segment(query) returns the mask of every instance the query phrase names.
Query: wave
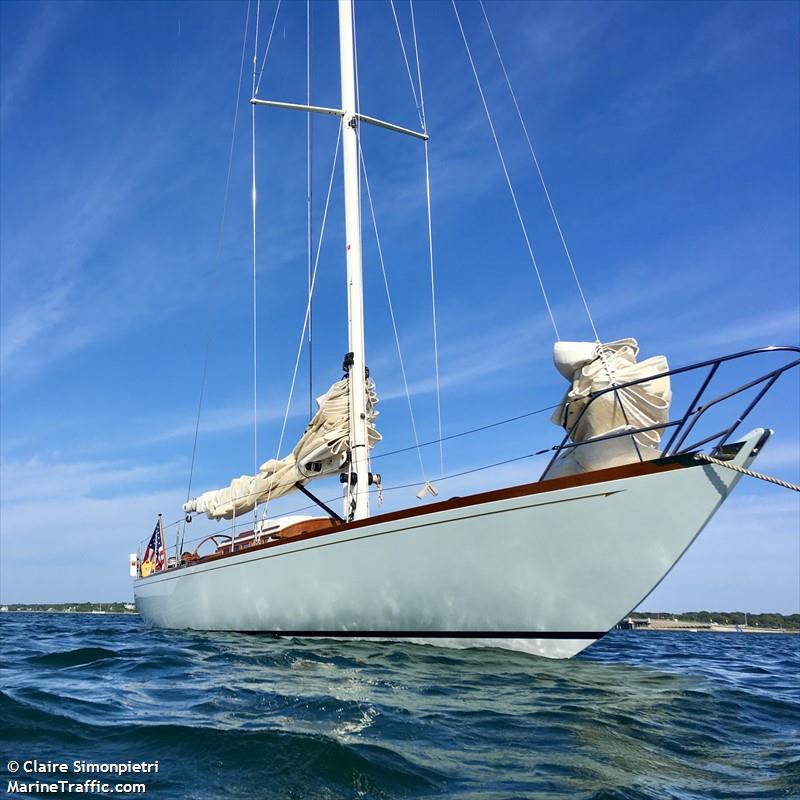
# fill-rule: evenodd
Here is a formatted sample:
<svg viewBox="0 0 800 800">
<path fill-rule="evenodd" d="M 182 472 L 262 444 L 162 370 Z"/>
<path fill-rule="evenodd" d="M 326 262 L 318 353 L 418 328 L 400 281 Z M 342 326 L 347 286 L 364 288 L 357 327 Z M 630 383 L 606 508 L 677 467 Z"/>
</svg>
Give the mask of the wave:
<svg viewBox="0 0 800 800">
<path fill-rule="evenodd" d="M 58 751 L 46 753 L 49 759 L 73 759 L 90 752 L 92 761 L 117 761 L 124 752 L 126 759 L 168 762 L 179 767 L 166 769 L 165 783 L 203 780 L 210 797 L 217 789 L 228 788 L 232 772 L 236 779 L 251 784 L 258 775 L 265 789 L 274 794 L 314 785 L 318 781 L 343 792 L 342 797 L 351 797 L 354 788 L 368 796 L 391 797 L 412 792 L 440 791 L 448 776 L 413 761 L 388 747 L 366 743 L 350 743 L 328 736 L 271 729 L 216 728 L 186 724 L 92 724 L 34 707 L 0 691 L 0 741 L 8 748 L 9 743 L 35 742 L 37 746 L 58 744 Z M 78 750 L 90 745 L 90 751 Z M 188 772 L 195 772 L 193 780 Z"/>
<path fill-rule="evenodd" d="M 55 667 L 71 667 L 85 665 L 104 660 L 120 658 L 122 654 L 116 651 L 100 647 L 84 647 L 65 651 L 57 651 L 28 657 L 27 661 L 36 664 Z"/>
<path fill-rule="evenodd" d="M 554 662 L 511 651 L 487 648 L 459 650 L 394 641 L 286 639 L 148 629 L 136 618 L 97 620 L 0 615 L 4 646 L 0 703 L 0 752 L 54 759 L 159 760 L 162 767 L 147 791 L 164 800 L 269 797 L 362 798 L 452 796 L 485 800 L 510 797 L 595 798 L 601 800 L 800 797 L 800 747 L 796 739 L 800 694 L 795 677 L 800 670 L 796 638 L 614 632 L 571 662 Z"/>
</svg>

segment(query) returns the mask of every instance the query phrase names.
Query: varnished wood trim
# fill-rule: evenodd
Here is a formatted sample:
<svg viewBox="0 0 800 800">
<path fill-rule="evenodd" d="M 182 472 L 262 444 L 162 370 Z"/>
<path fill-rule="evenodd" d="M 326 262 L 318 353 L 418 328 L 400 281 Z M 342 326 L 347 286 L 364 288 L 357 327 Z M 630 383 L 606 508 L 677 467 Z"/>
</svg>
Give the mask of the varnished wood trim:
<svg viewBox="0 0 800 800">
<path fill-rule="evenodd" d="M 315 549 L 336 546 L 381 536 L 386 536 L 413 529 L 457 523 L 461 518 L 453 518 L 435 521 L 423 517 L 417 521 L 413 521 L 380 531 L 371 530 L 376 526 L 367 526 L 347 538 L 329 539 L 311 534 L 295 537 L 294 541 L 310 540 L 306 546 L 294 548 L 290 550 L 280 548 L 274 553 L 266 552 L 260 553 L 283 543 L 275 542 L 235 553 L 238 555 L 249 555 L 255 551 L 255 556 L 248 558 L 247 564 L 270 558 L 294 555 Z M 533 507 L 539 508 L 551 505 L 580 502 L 591 498 L 608 497 L 625 491 L 623 488 L 565 498 L 557 499 L 534 501 L 529 506 L 519 506 L 514 509 Z M 223 556 L 208 557 L 209 561 L 222 560 L 222 563 L 205 566 L 204 572 L 236 566 L 240 562 L 226 563 L 228 553 Z M 476 510 L 469 518 L 474 519 L 481 517 L 508 513 L 509 509 L 502 508 L 489 511 L 484 509 Z M 180 578 L 182 574 L 181 570 L 172 570 L 160 573 L 164 581 Z"/>
<path fill-rule="evenodd" d="M 327 531 L 336 524 L 334 518 L 314 518 L 302 521 L 278 530 L 271 534 L 267 531 L 261 534 L 273 536 L 275 544 L 285 543 L 286 541 L 295 540 L 302 536 L 322 531 Z M 253 540 L 253 530 L 240 533 L 233 542 L 226 542 L 219 546 L 215 552 L 191 562 L 192 564 L 199 563 L 213 556 L 226 556 L 231 554 L 230 550 L 232 545 L 236 554 L 248 552 L 258 548 L 258 546 L 245 546 L 245 540 Z M 212 537 L 206 537 L 205 541 Z"/>
<path fill-rule="evenodd" d="M 457 497 L 415 508 L 408 508 L 344 524 L 334 523 L 326 525 L 322 528 L 293 535 L 290 539 L 267 542 L 231 553 L 216 553 L 200 558 L 189 566 L 203 565 L 218 560 L 252 553 L 297 542 L 393 521 L 413 518 L 450 510 L 480 505 L 508 499 L 531 496 L 575 487 L 588 486 L 603 482 L 660 473 L 700 465 L 690 454 L 616 467 L 480 493 L 463 497 Z M 181 568 L 174 570 L 162 571 L 138 580 L 148 580 L 155 577 L 176 576 L 181 573 Z M 291 528 L 301 528 L 305 525 L 316 529 L 320 520 L 310 520 L 305 523 L 298 523 Z"/>
<path fill-rule="evenodd" d="M 448 500 L 417 507 L 408 508 L 337 526 L 336 531 L 355 529 L 367 525 L 397 520 L 509 499 L 528 496 L 575 487 L 591 485 L 602 482 L 678 469 L 684 466 L 681 459 L 665 459 L 660 462 L 652 461 L 633 464 L 527 484 L 460 497 L 454 497 Z M 330 532 L 324 530 L 321 534 Z"/>
</svg>

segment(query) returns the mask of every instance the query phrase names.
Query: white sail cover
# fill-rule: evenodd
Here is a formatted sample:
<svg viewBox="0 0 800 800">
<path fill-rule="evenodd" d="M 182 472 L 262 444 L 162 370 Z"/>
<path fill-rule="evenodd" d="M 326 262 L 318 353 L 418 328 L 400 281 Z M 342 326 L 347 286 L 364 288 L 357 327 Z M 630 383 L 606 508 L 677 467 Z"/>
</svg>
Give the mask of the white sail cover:
<svg viewBox="0 0 800 800">
<path fill-rule="evenodd" d="M 667 372 L 669 368 L 665 356 L 655 356 L 641 362 L 636 361 L 639 350 L 637 340 L 630 338 L 604 344 L 581 342 L 556 342 L 554 349 L 554 360 L 557 370 L 573 384 L 551 417 L 551 421 L 565 429 L 573 442 L 589 442 L 602 436 L 668 422 L 671 397 L 670 381 L 668 376 L 608 392 L 595 399 L 581 416 L 591 394 L 613 385 L 618 385 Z M 590 471 L 660 457 L 661 430 L 651 430 L 569 449 L 555 462 L 547 474 L 548 478 Z"/>
<path fill-rule="evenodd" d="M 297 482 L 304 484 L 312 479 L 338 473 L 346 462 L 350 446 L 348 377 L 333 384 L 326 394 L 317 398 L 318 410 L 293 451 L 282 460 L 271 459 L 260 466 L 258 474 L 254 476 L 245 475 L 233 480 L 228 487 L 206 492 L 183 505 L 185 513 L 205 513 L 209 519 L 230 519 L 252 510 L 256 504 L 286 494 L 294 489 Z M 377 396 L 373 380 L 367 378 L 367 415 L 369 448 L 373 447 L 382 438 L 375 428 Z"/>
</svg>

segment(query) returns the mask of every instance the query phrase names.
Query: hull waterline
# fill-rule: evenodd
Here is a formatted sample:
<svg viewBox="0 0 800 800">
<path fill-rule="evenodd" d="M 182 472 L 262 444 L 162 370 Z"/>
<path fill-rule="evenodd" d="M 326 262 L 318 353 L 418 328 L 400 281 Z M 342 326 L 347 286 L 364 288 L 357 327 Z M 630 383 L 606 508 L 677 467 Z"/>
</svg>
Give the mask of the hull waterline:
<svg viewBox="0 0 800 800">
<path fill-rule="evenodd" d="M 138 579 L 134 585 L 137 608 L 147 621 L 165 628 L 273 633 L 282 635 L 399 638 L 455 646 L 491 645 L 559 658 L 573 656 L 602 636 L 644 599 L 675 565 L 737 483 L 739 474 L 713 464 L 641 465 L 640 474 L 557 488 L 563 480 L 539 484 L 537 490 L 482 495 L 428 509 L 398 518 L 389 515 L 305 538 Z M 747 467 L 769 434 L 759 429 L 745 438 L 731 463 Z"/>
</svg>

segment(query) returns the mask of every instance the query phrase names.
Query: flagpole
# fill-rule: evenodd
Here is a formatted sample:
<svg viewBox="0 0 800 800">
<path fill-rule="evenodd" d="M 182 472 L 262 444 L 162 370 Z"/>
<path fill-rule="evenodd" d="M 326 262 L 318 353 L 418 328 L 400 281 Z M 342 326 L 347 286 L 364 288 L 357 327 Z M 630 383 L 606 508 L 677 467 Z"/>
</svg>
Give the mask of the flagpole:
<svg viewBox="0 0 800 800">
<path fill-rule="evenodd" d="M 161 551 L 164 553 L 164 564 L 163 569 L 166 570 L 167 566 L 167 559 L 163 519 L 163 514 L 159 512 L 158 517 L 160 543 L 159 552 L 156 553 L 156 563 L 157 565 Z"/>
</svg>

